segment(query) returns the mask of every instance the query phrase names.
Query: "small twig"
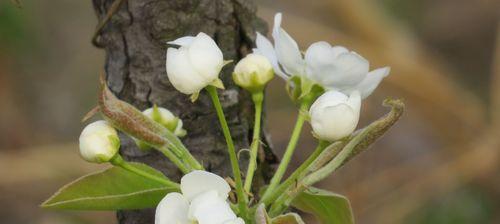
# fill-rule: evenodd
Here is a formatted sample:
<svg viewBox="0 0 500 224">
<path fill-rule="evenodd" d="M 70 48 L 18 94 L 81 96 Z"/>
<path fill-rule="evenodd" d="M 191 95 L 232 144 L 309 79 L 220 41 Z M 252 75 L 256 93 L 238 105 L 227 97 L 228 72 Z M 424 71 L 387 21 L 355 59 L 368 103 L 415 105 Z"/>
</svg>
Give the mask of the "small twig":
<svg viewBox="0 0 500 224">
<path fill-rule="evenodd" d="M 99 46 L 98 42 L 97 44 L 97 39 L 105 25 L 108 23 L 111 18 L 118 10 L 121 5 L 124 1 L 125 0 L 115 0 L 110 7 L 105 16 L 98 24 L 96 29 L 92 38 L 92 42 L 95 46 Z"/>
</svg>

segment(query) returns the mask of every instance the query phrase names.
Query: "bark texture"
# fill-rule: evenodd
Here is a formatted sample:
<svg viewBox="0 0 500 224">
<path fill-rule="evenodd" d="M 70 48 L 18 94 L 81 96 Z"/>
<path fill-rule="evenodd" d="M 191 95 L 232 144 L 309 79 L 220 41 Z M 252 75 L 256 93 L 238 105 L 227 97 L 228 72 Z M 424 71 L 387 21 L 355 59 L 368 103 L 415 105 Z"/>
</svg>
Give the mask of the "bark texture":
<svg viewBox="0 0 500 224">
<path fill-rule="evenodd" d="M 182 119 L 189 134 L 182 140 L 192 152 L 204 165 L 207 169 L 224 176 L 231 176 L 230 164 L 224 139 L 215 113 L 209 98 L 204 91 L 197 102 L 191 103 L 188 96 L 176 91 L 168 81 L 165 68 L 166 41 L 187 35 L 195 35 L 201 31 L 213 36 L 224 53 L 225 60 L 237 60 L 251 50 L 256 31 L 265 33 L 266 25 L 255 15 L 256 9 L 254 2 L 243 0 L 102 0 L 93 0 L 95 11 L 101 23 L 109 18 L 105 25 L 101 26 L 94 41 L 95 46 L 103 48 L 106 52 L 105 70 L 109 87 L 117 96 L 142 110 L 155 104 L 169 109 Z M 221 75 L 227 90 L 219 92 L 237 149 L 248 148 L 251 137 L 253 118 L 253 106 L 248 94 L 234 86 L 229 75 L 234 65 L 226 66 Z M 138 151 L 132 141 L 127 136 L 122 136 L 122 146 L 121 153 L 129 160 L 143 162 L 161 170 L 173 179 L 180 177 L 181 173 L 161 155 L 155 151 L 148 153 Z M 154 224 L 154 209 L 133 211 L 120 211 L 117 216 L 120 224 Z M 247 166 L 242 161 L 243 168 Z"/>
</svg>

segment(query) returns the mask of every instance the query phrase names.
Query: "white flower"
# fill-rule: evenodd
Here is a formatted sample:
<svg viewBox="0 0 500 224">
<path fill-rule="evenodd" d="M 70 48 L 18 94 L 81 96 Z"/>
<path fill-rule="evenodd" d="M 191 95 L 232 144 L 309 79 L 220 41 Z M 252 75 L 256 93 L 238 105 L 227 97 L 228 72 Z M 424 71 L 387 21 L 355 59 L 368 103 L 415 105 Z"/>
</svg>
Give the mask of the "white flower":
<svg viewBox="0 0 500 224">
<path fill-rule="evenodd" d="M 348 96 L 341 92 L 331 90 L 320 96 L 313 104 L 310 109 L 309 113 L 311 120 L 311 125 L 314 133 L 320 140 L 334 141 L 350 135 L 355 129 L 359 120 L 361 101 L 360 95 L 358 91 L 354 91 Z"/>
<path fill-rule="evenodd" d="M 86 126 L 83 130 L 79 138 L 79 143 L 80 153 L 83 159 L 89 162 L 98 163 L 108 162 L 110 160 L 115 156 L 118 151 L 120 146 L 120 142 L 117 131 L 104 120 L 100 120 L 92 123 Z"/>
<path fill-rule="evenodd" d="M 196 37 L 190 36 L 183 37 L 167 43 L 180 46 L 178 49 L 174 48 L 168 48 L 167 52 L 166 69 L 169 80 L 174 87 L 179 91 L 185 94 L 195 94 L 208 85 L 218 81 L 218 76 L 224 64 L 222 51 L 219 48 L 213 39 L 205 33 L 200 32 Z"/>
<path fill-rule="evenodd" d="M 261 55 L 255 54 L 248 54 L 247 56 L 238 62 L 235 68 L 233 75 L 233 79 L 236 84 L 250 91 L 261 91 L 265 85 L 274 77 L 273 67 L 272 66 L 267 58 Z"/>
<path fill-rule="evenodd" d="M 297 44 L 285 30 L 281 28 L 281 22 L 282 18 L 281 13 L 276 13 L 274 20 L 274 27 L 272 33 L 274 41 L 274 47 L 268 39 L 257 32 L 256 47 L 254 53 L 260 54 L 268 58 L 273 66 L 275 71 L 278 75 L 286 80 L 293 76 L 298 76 L 310 80 L 328 90 L 337 90 L 348 94 L 355 90 L 360 92 L 361 98 L 365 98 L 371 94 L 384 77 L 388 75 L 390 71 L 389 67 L 380 68 L 369 72 L 369 62 L 357 53 L 340 46 L 332 46 L 326 42 L 321 41 L 313 44 L 309 47 L 303 57 Z"/>
<path fill-rule="evenodd" d="M 185 175 L 181 180 L 181 190 L 182 194 L 178 193 L 170 193 L 165 196 L 156 208 L 155 224 L 191 224 L 195 223 L 200 224 L 244 224 L 243 220 L 235 215 L 227 201 L 228 195 L 231 189 L 225 180 L 221 177 L 209 172 L 197 170 Z"/>
<path fill-rule="evenodd" d="M 177 117 L 171 112 L 168 109 L 161 107 L 154 106 L 143 111 L 142 113 L 146 116 L 150 118 L 159 123 L 171 131 L 176 135 L 180 137 L 185 136 L 186 132 L 183 128 L 183 124 L 182 120 Z"/>
</svg>

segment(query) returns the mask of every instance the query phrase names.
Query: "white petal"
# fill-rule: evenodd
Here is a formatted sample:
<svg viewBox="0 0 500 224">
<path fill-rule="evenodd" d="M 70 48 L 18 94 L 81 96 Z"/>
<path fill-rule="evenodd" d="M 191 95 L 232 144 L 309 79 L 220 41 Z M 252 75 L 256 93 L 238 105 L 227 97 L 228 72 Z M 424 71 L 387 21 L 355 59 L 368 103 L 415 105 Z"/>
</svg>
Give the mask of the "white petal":
<svg viewBox="0 0 500 224">
<path fill-rule="evenodd" d="M 275 17 L 273 32 L 272 34 L 274 39 L 276 54 L 279 62 L 287 73 L 293 75 L 304 75 L 305 71 L 305 63 L 300 52 L 299 48 L 297 44 L 293 39 L 285 30 L 281 28 L 281 13 L 277 13 Z"/>
<path fill-rule="evenodd" d="M 307 64 L 306 73 L 307 77 L 319 84 L 324 85 L 324 80 L 331 76 L 335 70 L 334 61 L 336 57 L 335 52 L 331 50 L 333 49 L 329 43 L 322 41 L 311 44 L 306 52 L 305 56 L 306 66 Z"/>
<path fill-rule="evenodd" d="M 365 78 L 369 70 L 369 62 L 365 59 L 359 55 L 353 52 L 349 52 L 345 53 L 341 53 L 333 62 L 335 69 L 331 75 L 327 77 L 325 81 L 325 85 L 334 89 L 345 89 L 350 87 L 355 86 Z"/>
<path fill-rule="evenodd" d="M 185 94 L 192 94 L 197 92 L 206 86 L 207 84 L 204 80 L 193 68 L 189 61 L 187 49 L 183 47 L 179 48 L 181 49 L 168 48 L 167 53 L 167 60 L 166 65 L 167 75 L 172 85 L 179 91 Z"/>
<path fill-rule="evenodd" d="M 226 200 L 231 189 L 228 183 L 221 177 L 215 174 L 205 171 L 197 170 L 189 173 L 185 175 L 181 178 L 181 190 L 184 196 L 189 200 L 191 200 L 199 194 L 207 191 L 214 190 L 216 191 L 221 199 Z"/>
<path fill-rule="evenodd" d="M 327 91 L 318 98 L 316 100 L 312 105 L 310 109 L 310 111 L 312 111 L 319 107 L 322 107 L 335 106 L 339 104 L 347 102 L 349 98 L 348 96 L 341 92 L 337 91 Z"/>
<path fill-rule="evenodd" d="M 311 119 L 311 125 L 315 134 L 322 140 L 334 141 L 347 136 L 352 133 L 355 129 L 359 120 L 359 116 L 361 103 L 359 92 L 355 91 L 348 97 L 343 93 L 336 91 L 328 91 L 319 97 L 311 107 L 309 112 Z"/>
<path fill-rule="evenodd" d="M 191 204 L 189 208 L 189 213 L 188 217 L 193 221 L 197 221 L 200 224 L 220 224 L 226 221 L 236 219 L 236 216 L 225 199 L 220 198 L 218 194 L 215 190 L 211 190 L 213 191 L 208 191 L 195 197 Z"/>
<path fill-rule="evenodd" d="M 337 105 L 324 108 L 322 110 L 316 111 L 312 114 L 311 125 L 316 135 L 321 139 L 330 141 L 334 141 L 342 138 L 347 136 L 352 133 L 355 129 L 357 125 L 359 118 L 359 113 L 356 113 L 348 104 L 342 103 Z M 321 119 L 313 119 L 317 117 Z"/>
<path fill-rule="evenodd" d="M 338 57 L 340 54 L 344 53 L 348 53 L 349 51 L 348 49 L 342 46 L 335 46 L 331 48 L 331 50 L 335 57 Z"/>
<path fill-rule="evenodd" d="M 196 71 L 203 76 L 206 80 L 208 82 L 214 81 L 218 76 L 222 68 L 223 64 L 223 56 L 222 52 L 215 42 L 211 37 L 201 31 L 196 37 L 189 47 L 189 56 L 191 63 Z"/>
<path fill-rule="evenodd" d="M 258 32 L 257 31 L 256 44 L 256 48 L 252 51 L 257 54 L 264 56 L 270 61 L 275 73 L 281 77 L 286 80 L 290 77 L 284 73 L 280 67 L 278 63 L 278 61 L 274 48 L 271 43 L 268 39 Z"/>
<path fill-rule="evenodd" d="M 245 224 L 244 220 L 240 218 L 235 218 L 237 219 L 230 220 L 223 223 L 224 224 Z"/>
<path fill-rule="evenodd" d="M 365 79 L 360 82 L 354 89 L 358 90 L 361 94 L 361 98 L 363 99 L 369 96 L 377 87 L 382 80 L 384 78 L 389 75 L 390 71 L 390 67 L 384 67 L 382 68 L 376 69 L 368 73 Z"/>
<path fill-rule="evenodd" d="M 179 38 L 173 41 L 167 42 L 169 44 L 183 46 L 187 46 L 191 44 L 195 38 L 194 36 L 186 36 Z"/>
<path fill-rule="evenodd" d="M 353 108 L 354 111 L 358 111 L 358 113 L 359 113 L 361 105 L 361 99 L 360 92 L 358 91 L 354 91 L 350 94 L 349 98 L 346 103 L 352 108 Z"/>
<path fill-rule="evenodd" d="M 155 224 L 189 224 L 188 215 L 189 203 L 181 194 L 177 193 L 169 193 L 161 200 L 156 209 Z"/>
</svg>

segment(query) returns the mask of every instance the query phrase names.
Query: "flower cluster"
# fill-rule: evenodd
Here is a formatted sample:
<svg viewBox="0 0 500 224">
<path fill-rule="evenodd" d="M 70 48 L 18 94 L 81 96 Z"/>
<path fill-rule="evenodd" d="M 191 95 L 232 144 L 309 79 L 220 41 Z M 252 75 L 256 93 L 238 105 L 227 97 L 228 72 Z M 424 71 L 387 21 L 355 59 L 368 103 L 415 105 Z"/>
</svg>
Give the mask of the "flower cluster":
<svg viewBox="0 0 500 224">
<path fill-rule="evenodd" d="M 204 33 L 183 37 L 167 43 L 173 46 L 167 49 L 166 66 L 167 76 L 173 87 L 183 94 L 191 95 L 193 103 L 203 89 L 210 96 L 226 142 L 232 173 L 228 181 L 218 175 L 205 171 L 201 161 L 195 158 L 179 138 L 187 134 L 181 119 L 165 108 L 154 106 L 141 112 L 131 105 L 116 98 L 103 82 L 98 108 L 106 120 L 97 121 L 86 126 L 80 135 L 80 154 L 87 161 L 97 163 L 110 162 L 114 167 L 101 173 L 87 176 L 64 188 L 43 205 L 60 206 L 70 204 L 69 208 L 120 209 L 135 209 L 156 206 L 156 224 L 238 224 L 304 223 L 296 213 L 283 214 L 290 205 L 300 209 L 304 206 L 294 206 L 294 200 L 298 197 L 326 200 L 335 200 L 335 203 L 324 203 L 325 208 L 317 209 L 312 206 L 306 209 L 322 219 L 326 217 L 325 223 L 353 223 L 349 205 L 344 197 L 322 191 L 322 196 L 304 192 L 316 183 L 332 173 L 358 153 L 365 149 L 393 125 L 401 115 L 403 104 L 399 101 L 386 101 L 393 108 L 387 116 L 354 133 L 358 124 L 362 100 L 370 95 L 391 70 L 387 67 L 370 71 L 368 61 L 360 55 L 341 46 L 333 46 L 323 41 L 314 43 L 302 54 L 297 44 L 281 26 L 281 13 L 275 16 L 272 34 L 274 45 L 262 34 L 257 33 L 256 48 L 237 63 L 232 73 L 233 83 L 250 93 L 255 109 L 253 136 L 246 175 L 242 175 L 235 145 L 218 96 L 217 88 L 225 88 L 219 76 L 225 64 L 222 51 L 211 37 Z M 266 189 L 255 189 L 253 178 L 258 165 L 264 92 L 266 85 L 274 78 L 274 73 L 284 79 L 292 100 L 299 103 L 299 111 L 296 123 L 279 165 Z M 116 128 L 133 139 L 141 150 L 154 149 L 159 151 L 184 173 L 179 184 L 169 179 L 157 170 L 144 164 L 129 163 L 119 155 L 120 141 Z M 305 121 L 310 121 L 314 136 L 318 139 L 318 146 L 302 164 L 284 180 L 284 176 L 296 148 Z M 344 212 L 343 214 L 329 215 L 324 212 Z M 99 185 L 93 184 L 104 179 L 107 184 Z M 91 204 L 99 200 L 104 200 L 99 204 Z M 127 182 L 123 187 L 120 182 Z"/>
<path fill-rule="evenodd" d="M 304 58 L 295 40 L 281 27 L 282 15 L 279 13 L 274 16 L 274 24 L 272 35 L 274 42 L 274 47 L 268 39 L 259 33 L 257 35 L 255 53 L 260 54 L 268 58 L 271 62 L 276 73 L 286 81 L 295 76 L 314 82 L 327 90 L 334 90 L 349 94 L 353 91 L 359 91 L 362 99 L 370 95 L 375 89 L 384 77 L 388 75 L 390 71 L 390 67 L 385 67 L 369 71 L 369 62 L 360 55 L 341 46 L 331 46 L 329 43 L 322 41 L 314 43 L 307 49 Z"/>
</svg>

